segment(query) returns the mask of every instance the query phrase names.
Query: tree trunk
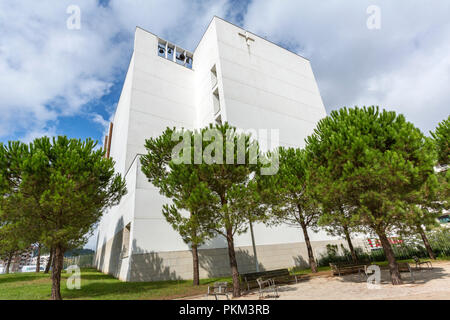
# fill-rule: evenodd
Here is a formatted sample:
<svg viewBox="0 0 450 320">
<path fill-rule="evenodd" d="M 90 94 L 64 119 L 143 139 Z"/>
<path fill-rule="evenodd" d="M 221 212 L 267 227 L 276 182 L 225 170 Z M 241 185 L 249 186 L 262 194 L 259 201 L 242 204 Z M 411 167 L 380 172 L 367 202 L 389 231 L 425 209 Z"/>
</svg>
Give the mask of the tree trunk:
<svg viewBox="0 0 450 320">
<path fill-rule="evenodd" d="M 351 253 L 353 263 L 357 263 L 357 258 L 356 253 L 353 246 L 348 228 L 347 226 L 343 226 L 345 235 L 349 248 L 349 249 Z"/>
<path fill-rule="evenodd" d="M 421 235 L 423 241 L 426 249 L 430 258 L 431 259 L 435 260 L 436 258 L 430 244 L 426 235 L 422 227 L 423 226 L 418 226 L 418 230 L 420 235 Z"/>
<path fill-rule="evenodd" d="M 198 251 L 198 247 L 196 244 L 192 244 L 191 248 L 192 252 L 193 260 L 193 284 L 194 286 L 198 286 L 200 284 L 199 281 L 199 266 Z"/>
<path fill-rule="evenodd" d="M 309 261 L 309 264 L 312 272 L 315 273 L 317 272 L 317 265 L 314 256 L 311 244 L 307 230 L 307 228 L 306 224 L 302 222 L 301 225 L 303 232 L 307 249 Z"/>
<path fill-rule="evenodd" d="M 46 265 L 44 273 L 49 273 L 50 267 L 52 264 L 53 257 L 54 251 L 54 249 L 52 248 L 50 248 L 50 253 L 49 258 Z"/>
<path fill-rule="evenodd" d="M 241 293 L 240 292 L 240 286 L 239 275 L 236 257 L 235 253 L 234 242 L 232 233 L 231 229 L 227 231 L 227 237 L 228 250 L 230 265 L 231 270 L 232 274 L 233 284 L 233 297 L 240 297 Z"/>
<path fill-rule="evenodd" d="M 400 273 L 398 269 L 398 266 L 391 244 L 388 239 L 384 231 L 379 231 L 377 233 L 380 239 L 381 244 L 385 253 L 387 259 L 392 282 L 393 285 L 397 285 L 402 284 L 402 281 Z"/>
<path fill-rule="evenodd" d="M 252 242 L 253 252 L 255 263 L 255 268 L 256 272 L 260 272 L 259 267 L 259 263 L 258 261 L 256 247 L 254 233 L 252 223 L 250 219 L 249 222 L 250 230 Z"/>
<path fill-rule="evenodd" d="M 52 280 L 51 299 L 54 300 L 62 300 L 60 289 L 61 276 L 61 272 L 63 268 L 64 255 L 64 251 L 59 244 L 55 248 L 54 256 L 52 266 Z"/>
<path fill-rule="evenodd" d="M 11 261 L 13 257 L 13 254 L 10 254 L 7 261 L 6 269 L 5 273 L 6 271 L 6 274 L 9 274 L 10 270 Z"/>
<path fill-rule="evenodd" d="M 36 273 L 39 273 L 40 271 L 40 266 L 41 250 L 41 246 L 42 245 L 38 244 L 38 249 L 37 247 L 38 252 L 37 254 L 36 269 Z"/>
</svg>

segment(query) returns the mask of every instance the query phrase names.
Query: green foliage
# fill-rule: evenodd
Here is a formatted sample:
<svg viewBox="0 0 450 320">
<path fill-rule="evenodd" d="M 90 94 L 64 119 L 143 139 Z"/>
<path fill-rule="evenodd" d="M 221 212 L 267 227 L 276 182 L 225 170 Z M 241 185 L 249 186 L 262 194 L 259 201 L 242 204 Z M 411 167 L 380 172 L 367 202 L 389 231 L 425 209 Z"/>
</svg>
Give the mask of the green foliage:
<svg viewBox="0 0 450 320">
<path fill-rule="evenodd" d="M 215 210 L 211 210 L 208 219 L 214 231 L 228 238 L 247 231 L 249 220 L 256 221 L 262 217 L 258 211 L 249 210 L 245 203 L 245 199 L 249 200 L 248 205 L 257 204 L 257 201 L 251 200 L 251 196 L 256 194 L 245 189 L 250 182 L 252 176 L 258 173 L 259 166 L 252 157 L 250 150 L 254 147 L 257 151 L 257 144 L 252 140 L 250 135 L 237 132 L 235 128 L 226 124 L 207 127 L 201 130 L 201 136 L 205 137 L 210 129 L 215 129 L 223 139 L 220 141 L 215 138 L 210 139 L 213 143 L 217 143 L 217 149 L 227 150 L 227 147 L 232 146 L 231 152 L 227 152 L 227 156 L 231 155 L 234 163 L 228 163 L 222 159 L 220 154 L 210 148 L 211 144 L 207 146 L 203 145 L 202 149 L 204 155 L 211 152 L 212 158 L 217 157 L 217 159 L 209 163 L 205 161 L 197 165 L 198 175 L 214 202 L 213 207 L 218 208 Z M 241 151 L 244 159 L 243 163 L 239 163 L 238 158 L 239 154 L 238 147 L 241 143 L 244 147 Z"/>
<path fill-rule="evenodd" d="M 17 225 L 0 221 L 0 260 L 8 260 L 15 256 L 19 254 L 30 246 L 30 243 L 23 239 L 25 238 L 19 236 Z"/>
<path fill-rule="evenodd" d="M 425 232 L 433 252 L 436 257 L 446 257 L 450 256 L 450 233 L 448 227 L 443 226 L 439 226 Z M 428 257 L 426 250 L 423 245 L 423 241 L 419 234 L 415 233 L 404 237 L 404 247 L 410 250 L 417 250 L 417 257 Z"/>
<path fill-rule="evenodd" d="M 181 236 L 184 242 L 188 244 L 199 245 L 203 243 L 212 236 L 211 230 L 206 226 L 207 220 L 201 217 L 207 210 L 211 210 L 211 195 L 206 189 L 204 183 L 200 182 L 196 166 L 187 164 L 177 165 L 172 160 L 172 154 L 174 149 L 184 137 L 193 143 L 194 135 L 193 131 L 181 130 L 177 133 L 175 129 L 167 128 L 160 137 L 147 139 L 145 145 L 147 150 L 147 154 L 141 157 L 142 170 L 152 184 L 159 188 L 161 194 L 165 195 L 172 200 L 173 204 L 163 206 L 163 214 L 166 219 Z M 190 152 L 194 151 L 190 148 L 183 151 Z M 176 134 L 179 134 L 179 139 L 174 139 Z M 183 210 L 187 211 L 188 215 L 184 214 Z"/>
<path fill-rule="evenodd" d="M 204 295 L 207 290 L 207 287 L 213 285 L 217 281 L 230 281 L 230 278 L 220 278 L 202 279 L 198 287 L 192 285 L 191 281 L 187 280 L 156 281 L 150 282 L 124 282 L 117 279 L 110 275 L 102 273 L 94 269 L 87 269 L 81 268 L 81 290 L 71 290 L 64 285 L 71 274 L 63 272 L 61 282 L 62 283 L 61 290 L 66 300 L 165 300 Z M 0 275 L 0 300 L 48 300 L 50 296 L 51 281 L 47 274 L 42 273 L 38 274 L 34 273 L 16 273 L 7 275 L 3 274 Z"/>
<path fill-rule="evenodd" d="M 380 112 L 378 107 L 351 108 L 343 108 L 337 111 L 332 111 L 329 116 L 321 120 L 311 136 L 307 138 L 307 152 L 312 174 L 317 185 L 323 185 L 321 189 L 333 194 L 338 193 L 346 194 L 342 199 L 346 208 L 350 208 L 351 224 L 356 224 L 378 235 L 388 260 L 393 284 L 401 284 L 401 279 L 392 247 L 387 236 L 402 224 L 415 225 L 419 219 L 419 213 L 432 218 L 429 211 L 418 210 L 422 205 L 436 202 L 432 195 L 437 195 L 434 169 L 435 159 L 434 144 L 401 115 L 384 110 Z M 327 211 L 328 219 L 342 215 L 338 210 L 333 210 L 333 197 L 324 197 L 323 207 Z M 423 192 L 426 187 L 427 192 Z"/>
<path fill-rule="evenodd" d="M 429 259 L 427 251 L 423 244 L 422 239 L 416 234 L 410 234 L 407 238 L 403 238 L 403 244 L 397 244 L 393 246 L 393 251 L 397 260 L 406 260 L 411 259 L 415 256 L 420 258 Z M 444 227 L 439 227 L 425 233 L 430 242 L 433 251 L 438 259 L 447 259 L 450 255 L 450 232 Z M 341 250 L 334 250 L 338 248 L 334 245 L 327 244 L 327 253 L 320 254 L 318 258 L 319 266 L 327 266 L 331 263 L 349 263 L 353 261 L 350 253 L 346 248 L 341 245 Z M 386 256 L 383 250 L 366 250 L 361 247 L 356 247 L 355 250 L 358 260 L 361 261 L 382 262 L 386 261 Z"/>
<path fill-rule="evenodd" d="M 32 228 L 38 225 L 39 241 L 49 247 L 58 245 L 66 250 L 84 245 L 105 209 L 119 202 L 121 198 L 126 192 L 125 183 L 119 175 L 114 175 L 113 160 L 104 158 L 102 149 L 95 150 L 96 143 L 89 139 L 84 142 L 61 136 L 50 141 L 47 137 L 36 139 L 28 145 L 17 142 L 11 142 L 7 145 L 0 148 L 0 162 L 8 163 L 0 172 L 0 181 L 3 199 L 1 205 L 8 214 L 8 220 L 22 223 L 23 227 Z"/>
<path fill-rule="evenodd" d="M 440 122 L 438 126 L 434 132 L 431 132 L 434 141 L 438 156 L 438 162 L 441 166 L 450 165 L 450 115 L 447 119 Z"/>
<path fill-rule="evenodd" d="M 153 184 L 159 188 L 162 194 L 172 199 L 173 204 L 164 206 L 163 213 L 166 219 L 180 234 L 185 242 L 196 244 L 202 243 L 206 239 L 216 234 L 222 235 L 227 239 L 229 256 L 233 277 L 233 294 L 239 296 L 239 283 L 236 259 L 234 249 L 233 237 L 246 231 L 250 220 L 255 221 L 263 219 L 264 213 L 259 203 L 259 196 L 252 178 L 257 172 L 258 164 L 253 157 L 258 155 L 258 146 L 251 139 L 250 135 L 238 133 L 234 127 L 224 124 L 204 128 L 196 131 L 168 129 L 160 137 L 147 140 L 146 145 L 148 153 L 141 158 L 142 170 Z M 183 215 L 182 210 L 189 212 L 189 216 Z"/>
<path fill-rule="evenodd" d="M 261 186 L 263 197 L 268 203 L 271 209 L 271 223 L 275 225 L 285 223 L 294 226 L 299 226 L 311 228 L 316 228 L 319 215 L 320 209 L 311 192 L 311 182 L 308 178 L 309 172 L 305 151 L 298 149 L 280 147 L 277 151 L 279 158 L 279 169 L 276 175 L 258 177 L 258 182 Z"/>
<path fill-rule="evenodd" d="M 279 169 L 277 174 L 269 176 L 262 176 L 257 179 L 260 186 L 262 197 L 271 209 L 271 216 L 270 223 L 276 225 L 283 223 L 301 228 L 303 233 L 308 253 L 309 264 L 313 272 L 317 272 L 316 262 L 308 233 L 308 229 L 317 230 L 317 225 L 321 210 L 319 204 L 316 200 L 312 192 L 313 181 L 309 178 L 310 174 L 305 151 L 298 149 L 280 147 L 277 151 L 279 159 Z"/>
<path fill-rule="evenodd" d="M 307 138 L 307 144 L 308 156 L 314 171 L 314 178 L 325 186 L 329 193 L 340 192 L 346 194 L 345 198 L 346 204 L 353 207 L 352 220 L 360 225 L 368 227 L 374 232 L 383 234 L 393 228 L 396 222 L 404 220 L 412 205 L 414 199 L 422 203 L 420 192 L 425 183 L 434 175 L 433 167 L 434 161 L 433 143 L 401 115 L 386 111 L 380 112 L 376 107 L 362 108 L 356 107 L 352 109 L 343 108 L 338 111 L 333 111 L 330 116 L 320 121 L 312 136 Z"/>
<path fill-rule="evenodd" d="M 18 239 L 28 239 L 24 235 L 28 232 L 33 240 L 55 249 L 57 254 L 54 261 L 52 298 L 60 299 L 59 282 L 64 251 L 84 245 L 91 234 L 105 209 L 119 203 L 120 199 L 126 193 L 125 182 L 120 175 L 114 174 L 114 162 L 110 159 L 106 159 L 102 150 L 96 148 L 96 143 L 89 139 L 83 141 L 60 136 L 51 140 L 46 137 L 36 139 L 28 145 L 20 142 L 11 142 L 6 146 L 0 144 L 0 208 L 7 223 L 18 227 Z"/>
<path fill-rule="evenodd" d="M 181 130 L 177 132 L 173 129 L 167 129 L 159 138 L 146 140 L 147 155 L 142 158 L 143 171 L 152 183 L 160 188 L 161 193 L 173 199 L 174 205 L 165 207 L 164 211 L 169 220 L 179 230 L 182 221 L 222 235 L 227 236 L 227 230 L 234 234 L 239 234 L 247 230 L 249 219 L 257 220 L 261 218 L 260 212 L 249 210 L 251 205 L 259 202 L 255 200 L 258 195 L 254 189 L 248 188 L 251 174 L 257 173 L 258 164 L 250 164 L 250 149 L 253 145 L 249 135 L 237 133 L 235 128 L 225 125 L 210 126 L 196 131 Z M 189 159 L 187 163 L 173 160 L 172 151 L 183 139 L 191 144 L 180 149 L 177 159 Z M 243 142 L 245 146 L 243 152 L 245 159 L 245 163 L 237 164 L 238 152 L 238 142 Z M 184 220 L 178 210 L 184 209 L 196 214 L 195 221 Z M 213 129 L 222 139 L 212 136 L 209 142 L 199 144 L 195 141 L 203 141 Z M 228 164 L 223 157 L 230 156 L 234 159 L 234 164 Z M 227 144 L 235 146 L 227 156 L 223 150 L 227 150 Z M 180 138 L 175 141 L 170 140 L 174 133 Z M 199 161 L 198 154 L 207 156 Z"/>
</svg>

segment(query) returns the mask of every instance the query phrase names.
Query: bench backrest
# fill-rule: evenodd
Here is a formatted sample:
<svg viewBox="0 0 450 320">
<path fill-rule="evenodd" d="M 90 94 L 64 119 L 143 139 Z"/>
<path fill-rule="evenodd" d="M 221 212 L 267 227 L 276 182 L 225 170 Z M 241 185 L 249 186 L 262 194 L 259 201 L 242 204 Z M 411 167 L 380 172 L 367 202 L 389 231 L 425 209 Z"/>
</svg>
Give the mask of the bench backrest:
<svg viewBox="0 0 450 320">
<path fill-rule="evenodd" d="M 215 282 L 214 285 L 214 293 L 225 293 L 227 290 L 228 283 L 226 282 Z"/>
<path fill-rule="evenodd" d="M 410 267 L 408 263 L 406 262 L 398 262 L 397 265 L 398 263 L 398 267 L 399 271 L 410 271 Z"/>
<path fill-rule="evenodd" d="M 242 273 L 241 278 L 244 282 L 255 281 L 259 278 L 274 278 L 278 277 L 289 276 L 290 274 L 288 269 L 279 269 L 275 270 L 258 272 L 243 274 Z"/>
<path fill-rule="evenodd" d="M 338 270 L 338 265 L 334 263 L 329 263 L 330 266 L 332 270 L 337 272 Z"/>
<path fill-rule="evenodd" d="M 353 262 L 338 262 L 334 264 L 338 266 L 339 267 L 356 266 L 368 264 L 372 263 L 371 262 L 367 260 L 362 260 L 364 261 L 359 261 L 355 263 Z"/>
</svg>

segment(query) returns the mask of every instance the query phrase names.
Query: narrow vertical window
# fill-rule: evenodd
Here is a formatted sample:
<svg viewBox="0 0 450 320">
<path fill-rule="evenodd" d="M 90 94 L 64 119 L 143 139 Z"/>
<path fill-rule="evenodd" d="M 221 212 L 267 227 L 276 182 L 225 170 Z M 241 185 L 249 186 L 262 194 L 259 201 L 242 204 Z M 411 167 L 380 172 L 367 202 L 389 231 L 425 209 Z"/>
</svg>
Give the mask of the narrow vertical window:
<svg viewBox="0 0 450 320">
<path fill-rule="evenodd" d="M 165 58 L 166 58 L 166 45 L 167 43 L 160 40 L 158 44 L 158 56 Z"/>
<path fill-rule="evenodd" d="M 215 64 L 211 70 L 211 78 L 212 88 L 213 88 L 217 85 L 218 81 L 217 74 L 216 66 Z"/>
<path fill-rule="evenodd" d="M 122 258 L 125 258 L 129 256 L 129 251 L 130 237 L 131 223 L 130 223 L 123 229 L 122 242 Z"/>
<path fill-rule="evenodd" d="M 220 105 L 220 100 L 218 87 L 213 93 L 213 99 L 214 115 L 217 115 L 220 111 L 221 110 Z"/>
<path fill-rule="evenodd" d="M 222 118 L 220 114 L 215 120 L 215 123 L 219 125 L 222 125 Z"/>
</svg>

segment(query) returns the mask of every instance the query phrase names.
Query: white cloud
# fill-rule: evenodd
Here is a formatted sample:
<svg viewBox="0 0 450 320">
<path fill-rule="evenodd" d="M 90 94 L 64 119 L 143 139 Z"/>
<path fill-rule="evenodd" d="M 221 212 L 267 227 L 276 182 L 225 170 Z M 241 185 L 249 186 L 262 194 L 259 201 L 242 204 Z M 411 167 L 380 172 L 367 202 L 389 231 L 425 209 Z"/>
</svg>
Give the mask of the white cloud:
<svg viewBox="0 0 450 320">
<path fill-rule="evenodd" d="M 102 7 L 92 0 L 0 1 L 0 138 L 15 136 L 19 132 L 25 132 L 19 137 L 27 142 L 41 135 L 56 135 L 58 129 L 48 124 L 62 116 L 84 115 L 106 134 L 109 121 L 99 114 L 101 110 L 85 110 L 85 104 L 99 99 L 110 91 L 112 85 L 127 68 L 132 48 L 132 37 L 136 24 L 191 50 L 195 48 L 213 15 L 235 19 L 243 5 L 235 1 L 135 0 L 110 0 L 110 7 Z M 403 113 L 424 131 L 428 131 L 449 114 L 450 97 L 448 93 L 450 68 L 450 3 L 446 1 L 433 2 L 412 0 L 346 0 L 299 1 L 259 0 L 251 2 L 243 17 L 244 27 L 273 41 L 285 44 L 310 59 L 325 103 L 328 110 L 343 106 L 378 104 Z M 81 30 L 66 29 L 67 7 L 75 3 L 81 7 Z M 381 29 L 377 31 L 366 29 L 367 7 L 374 4 L 381 8 Z M 111 116 L 115 109 L 112 105 L 104 107 Z"/>
<path fill-rule="evenodd" d="M 81 114 L 90 110 L 83 110 L 85 104 L 97 100 L 107 94 L 118 77 L 127 68 L 132 49 L 133 35 L 136 25 L 170 37 L 172 41 L 180 41 L 189 48 L 193 48 L 207 24 L 213 14 L 223 14 L 226 1 L 187 2 L 182 0 L 166 1 L 111 1 L 109 7 L 98 6 L 96 1 L 86 0 L 30 1 L 0 1 L 0 138 L 14 136 L 19 132 L 26 132 L 20 138 L 26 139 L 33 132 L 46 132 L 50 121 L 56 121 L 59 117 Z M 66 22 L 70 15 L 66 13 L 67 7 L 75 2 L 81 9 L 81 30 L 68 30 Z"/>
<path fill-rule="evenodd" d="M 425 131 L 432 130 L 437 123 L 448 115 L 448 107 L 450 22 L 448 18 L 450 3 L 442 1 L 431 4 L 422 0 L 373 1 L 361 0 L 287 1 L 260 0 L 251 2 L 242 22 L 246 28 L 269 39 L 289 46 L 310 59 L 327 109 L 358 104 L 376 104 L 399 111 Z M 54 132 L 48 125 L 60 117 L 88 113 L 100 114 L 100 110 L 85 110 L 85 104 L 99 99 L 110 91 L 112 85 L 126 69 L 132 49 L 132 37 L 136 24 L 193 50 L 213 15 L 235 18 L 243 4 L 224 0 L 216 1 L 112 0 L 106 9 L 91 0 L 76 0 L 81 9 L 81 30 L 66 29 L 67 8 L 74 0 L 18 1 L 0 1 L 0 138 L 24 131 L 22 137 L 30 136 L 30 132 Z M 381 8 L 381 27 L 379 31 L 366 29 L 367 7 L 374 4 Z M 105 124 L 97 121 L 102 130 Z"/>
<path fill-rule="evenodd" d="M 56 135 L 56 129 L 54 126 L 46 129 L 34 129 L 29 131 L 23 136 L 21 140 L 25 143 L 29 143 L 33 141 L 34 139 L 39 138 L 45 136 L 51 137 Z"/>
<path fill-rule="evenodd" d="M 114 33 L 114 28 L 108 33 L 98 33 L 96 26 L 88 22 L 84 23 L 80 31 L 68 30 L 66 26 L 68 1 L 16 1 L 16 2 L 0 2 L 0 94 L 2 100 L 0 106 L 0 136 L 11 135 L 19 130 L 43 132 L 49 120 L 56 120 L 60 116 L 77 114 L 85 103 L 103 96 L 109 89 L 112 84 L 120 56 L 120 50 L 110 50 L 111 44 L 110 39 Z M 87 16 L 96 9 L 92 1 L 78 1 L 83 13 Z M 96 18 L 99 25 L 110 24 L 100 12 Z"/>
<path fill-rule="evenodd" d="M 446 1 L 433 2 L 404 0 L 391 1 L 361 0 L 340 1 L 336 0 L 320 1 L 278 1 L 263 0 L 252 2 L 244 19 L 246 28 L 258 34 L 267 35 L 269 39 L 295 47 L 299 53 L 310 59 L 320 88 L 323 99 L 328 111 L 344 106 L 376 104 L 402 113 L 411 121 L 425 132 L 434 129 L 437 123 L 448 116 L 450 99 L 448 95 L 450 67 L 449 61 L 450 49 L 450 21 L 447 16 L 450 11 L 450 3 Z M 381 8 L 381 30 L 369 30 L 365 25 L 369 16 L 366 12 L 367 7 L 374 4 Z"/>
</svg>

